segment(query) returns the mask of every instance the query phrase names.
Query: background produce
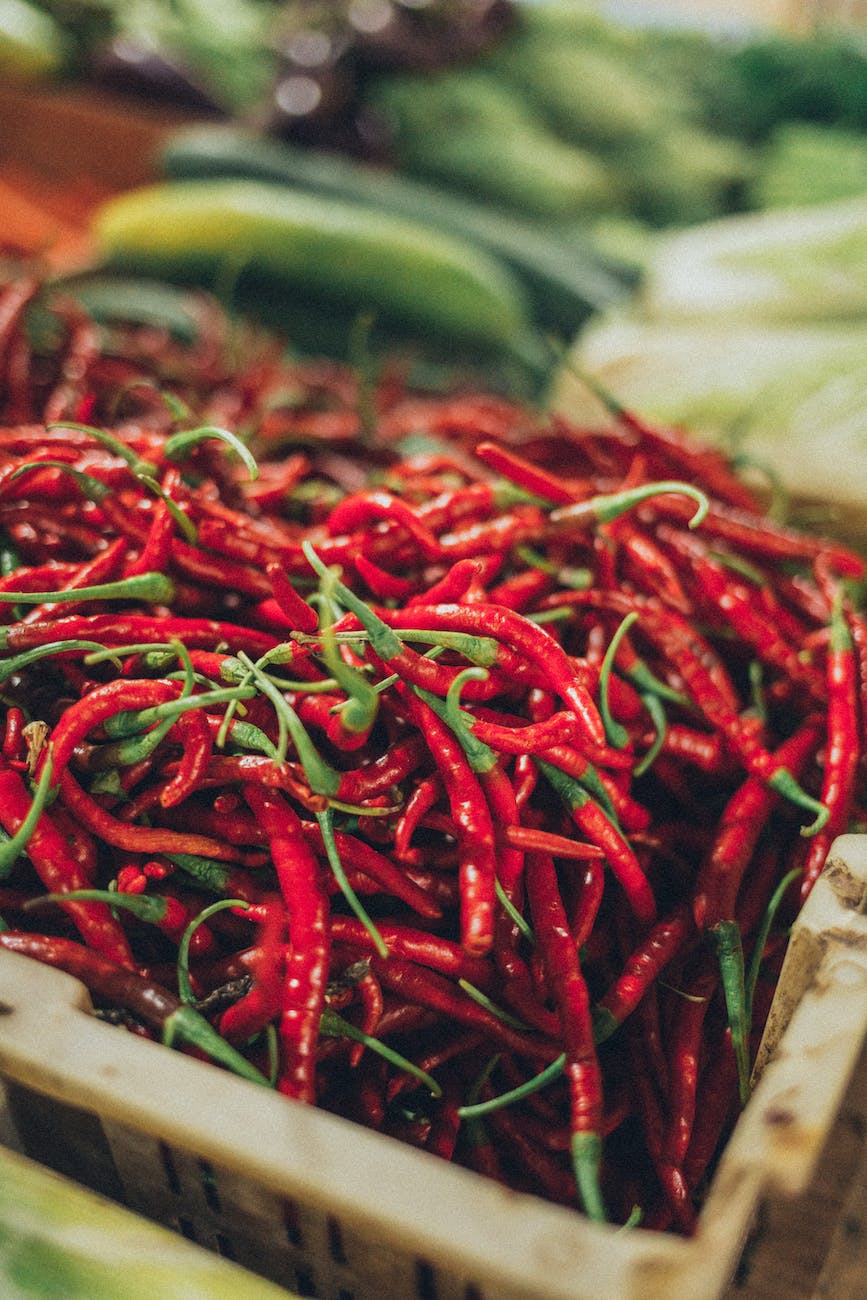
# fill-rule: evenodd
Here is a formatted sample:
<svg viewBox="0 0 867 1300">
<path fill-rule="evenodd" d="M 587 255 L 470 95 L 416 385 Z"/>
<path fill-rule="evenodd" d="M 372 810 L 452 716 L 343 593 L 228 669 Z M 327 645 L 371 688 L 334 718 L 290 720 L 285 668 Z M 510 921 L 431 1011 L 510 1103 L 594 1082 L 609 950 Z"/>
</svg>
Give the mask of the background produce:
<svg viewBox="0 0 867 1300">
<path fill-rule="evenodd" d="M 360 317 L 367 321 L 365 344 L 374 354 L 397 342 L 432 361 L 484 374 L 496 388 L 545 401 L 560 357 L 580 330 L 628 302 L 667 230 L 744 212 L 821 204 L 865 191 L 863 133 L 867 117 L 867 52 L 859 31 L 828 26 L 803 37 L 748 28 L 724 36 L 663 24 L 636 29 L 581 4 L 482 0 L 407 6 L 395 0 L 279 4 L 264 0 L 229 5 L 53 0 L 32 10 L 34 51 L 46 49 L 52 76 L 9 46 L 5 65 L 32 89 L 83 85 L 125 96 L 133 114 L 169 104 L 192 120 L 190 126 L 165 134 L 151 161 L 152 178 L 172 184 L 234 179 L 259 181 L 257 230 L 291 202 L 279 189 L 304 197 L 311 273 L 299 276 L 299 259 L 262 260 L 262 243 L 239 240 L 228 186 L 199 191 L 224 231 L 222 252 L 213 244 L 209 266 L 194 263 L 189 247 L 203 229 L 190 220 L 188 249 L 158 263 L 128 220 L 135 201 L 125 201 L 125 234 L 114 211 L 96 222 L 95 266 L 151 279 L 201 280 L 234 309 L 254 313 L 307 349 L 346 358 L 358 346 Z M 470 330 L 467 316 L 490 319 L 491 296 L 466 299 L 463 320 L 437 309 L 430 279 L 407 268 L 390 275 L 381 260 L 352 275 L 361 240 L 337 250 L 333 237 L 336 199 L 359 235 L 379 223 L 397 239 L 397 217 L 417 249 L 450 246 L 451 268 L 480 288 L 498 282 L 504 328 Z"/>
<path fill-rule="evenodd" d="M 867 479 L 867 194 L 805 209 L 784 209 L 728 217 L 661 237 L 647 263 L 641 290 L 625 307 L 596 315 L 579 337 L 557 384 L 556 403 L 580 419 L 605 418 L 601 407 L 578 376 L 587 372 L 628 402 L 657 419 L 681 425 L 757 465 L 790 492 L 836 504 L 836 528 L 863 537 L 864 483 Z"/>
</svg>

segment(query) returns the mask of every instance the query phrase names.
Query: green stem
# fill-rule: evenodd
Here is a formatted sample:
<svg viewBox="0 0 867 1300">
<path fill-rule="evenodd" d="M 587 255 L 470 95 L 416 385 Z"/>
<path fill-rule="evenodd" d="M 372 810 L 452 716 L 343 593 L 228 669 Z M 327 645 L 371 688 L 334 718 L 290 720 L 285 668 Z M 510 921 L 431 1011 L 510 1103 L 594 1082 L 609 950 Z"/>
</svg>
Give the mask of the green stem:
<svg viewBox="0 0 867 1300">
<path fill-rule="evenodd" d="M 629 743 L 629 734 L 626 728 L 616 721 L 610 713 L 609 690 L 610 678 L 618 648 L 630 628 L 638 620 L 638 614 L 633 610 L 624 617 L 614 634 L 606 650 L 600 667 L 599 682 L 599 707 L 608 740 L 610 744 L 617 748 L 623 748 Z"/>
<path fill-rule="evenodd" d="M 592 1222 L 606 1223 L 608 1218 L 601 1190 L 600 1177 L 602 1154 L 602 1141 L 600 1135 L 594 1132 L 581 1132 L 572 1135 L 571 1144 L 572 1163 L 580 1199 L 585 1213 Z"/>
<path fill-rule="evenodd" d="M 742 1105 L 746 1105 L 750 1095 L 749 1028 L 748 1020 L 743 951 L 740 928 L 735 920 L 720 921 L 708 932 L 717 953 L 738 1075 L 739 1096 Z"/>
<path fill-rule="evenodd" d="M 191 1005 L 184 1003 L 167 1017 L 163 1026 L 162 1042 L 167 1046 L 186 1046 L 199 1049 L 212 1060 L 238 1075 L 261 1086 L 270 1087 L 268 1079 L 238 1051 L 222 1038 L 215 1028 Z"/>
<path fill-rule="evenodd" d="M 242 652 L 238 658 L 250 672 L 258 688 L 273 703 L 278 721 L 277 761 L 281 763 L 285 761 L 290 736 L 310 787 L 314 793 L 328 797 L 336 794 L 340 784 L 340 774 L 320 755 L 298 715 L 282 694 L 279 689 L 261 670 L 258 664 L 253 662 Z"/>
<path fill-rule="evenodd" d="M 116 581 L 62 591 L 34 592 L 0 592 L 0 601 L 17 604 L 33 605 L 94 600 L 140 600 L 152 603 L 169 604 L 174 599 L 175 587 L 168 575 L 156 572 L 147 572 Z"/>
<path fill-rule="evenodd" d="M 696 528 L 707 515 L 710 503 L 705 493 L 691 484 L 674 480 L 661 480 L 614 493 L 598 495 L 576 503 L 561 507 L 551 512 L 549 521 L 556 531 L 600 523 L 610 522 L 654 496 L 671 493 L 687 496 L 696 502 L 697 508 L 688 522 L 690 528 Z"/>
<path fill-rule="evenodd" d="M 472 1103 L 458 1108 L 457 1114 L 463 1119 L 480 1118 L 498 1110 L 517 1103 L 536 1092 L 540 1091 L 562 1075 L 566 1064 L 566 1053 L 561 1053 L 558 1057 L 533 1078 L 500 1095 L 481 1102 Z"/>
<path fill-rule="evenodd" d="M 181 695 L 174 699 L 165 701 L 160 704 L 137 710 L 123 710 L 104 721 L 104 729 L 107 735 L 113 738 L 134 736 L 150 727 L 175 718 L 185 712 L 195 709 L 206 708 L 236 700 L 251 699 L 257 694 L 255 688 L 233 687 L 217 689 L 190 696 Z"/>
<path fill-rule="evenodd" d="M 806 793 L 791 773 L 785 767 L 779 767 L 772 774 L 767 783 L 773 790 L 787 798 L 797 806 L 816 814 L 812 824 L 801 828 L 800 834 L 805 837 L 813 836 L 823 828 L 829 819 L 830 811 L 825 804 Z"/>
<path fill-rule="evenodd" d="M 664 745 L 668 724 L 665 709 L 660 699 L 655 694 L 642 694 L 641 699 L 650 716 L 655 728 L 655 736 L 651 745 L 633 769 L 633 775 L 636 779 L 646 773 L 652 765 Z"/>
<path fill-rule="evenodd" d="M 458 980 L 459 986 L 475 1003 L 483 1008 L 501 1022 L 519 1030 L 526 1031 L 529 1027 L 522 1021 L 497 1004 L 482 991 L 469 981 L 462 978 Z"/>
<path fill-rule="evenodd" d="M 104 657 L 113 660 L 120 668 L 120 659 L 117 651 L 109 650 L 97 643 L 84 640 L 71 640 L 52 642 L 38 646 L 0 662 L 0 681 L 4 681 L 44 658 L 49 658 L 62 653 L 96 650 L 104 653 Z M 90 655 L 85 655 L 85 663 L 90 659 Z"/>
<path fill-rule="evenodd" d="M 796 868 L 787 873 L 778 884 L 767 905 L 760 925 L 755 937 L 750 963 L 745 979 L 745 997 L 747 1018 L 751 1023 L 754 995 L 766 943 L 775 916 L 788 889 L 802 872 Z"/>
<path fill-rule="evenodd" d="M 238 436 L 226 429 L 215 426 L 203 426 L 199 428 L 177 433 L 168 438 L 163 447 L 163 452 L 167 459 L 175 461 L 184 459 L 189 452 L 202 442 L 212 440 L 219 440 L 231 447 L 243 462 L 248 471 L 250 480 L 255 481 L 259 475 L 259 466 L 249 449 Z"/>
<path fill-rule="evenodd" d="M 315 813 L 322 833 L 323 842 L 330 867 L 346 900 L 355 915 L 369 933 L 379 955 L 384 959 L 390 955 L 386 944 L 374 923 L 367 913 L 350 883 L 343 868 L 337 847 L 334 834 L 332 809 L 330 807 Z"/>
<path fill-rule="evenodd" d="M 338 1015 L 332 1009 L 327 1009 L 323 1012 L 320 1022 L 320 1032 L 329 1037 L 344 1037 L 356 1042 L 362 1043 L 390 1063 L 414 1077 L 426 1086 L 434 1097 L 442 1096 L 442 1088 L 433 1077 L 397 1052 L 382 1041 L 373 1037 Z"/>
<path fill-rule="evenodd" d="M 124 893 L 114 889 L 79 889 L 66 892 L 50 893 L 27 901 L 24 905 L 25 911 L 45 905 L 60 904 L 72 901 L 87 901 L 102 902 L 113 908 L 125 909 L 138 919 L 146 923 L 160 925 L 165 918 L 168 905 L 163 897 L 155 895 Z"/>
<path fill-rule="evenodd" d="M 191 941 L 197 929 L 213 915 L 221 911 L 233 908 L 248 909 L 250 905 L 244 900 L 231 898 L 219 900 L 205 907 L 187 925 L 178 947 L 177 960 L 177 973 L 179 996 L 184 1004 L 193 1004 L 197 999 L 191 986 L 189 974 L 189 950 Z"/>
</svg>

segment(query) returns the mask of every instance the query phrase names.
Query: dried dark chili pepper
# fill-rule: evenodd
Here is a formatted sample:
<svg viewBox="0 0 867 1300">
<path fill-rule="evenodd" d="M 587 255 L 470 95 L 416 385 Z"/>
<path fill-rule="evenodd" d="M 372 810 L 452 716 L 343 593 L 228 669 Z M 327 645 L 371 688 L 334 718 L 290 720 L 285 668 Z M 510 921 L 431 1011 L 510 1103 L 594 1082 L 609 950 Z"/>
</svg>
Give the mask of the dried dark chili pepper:
<svg viewBox="0 0 867 1300">
<path fill-rule="evenodd" d="M 0 948 L 23 954 L 75 976 L 96 996 L 110 1005 L 123 1008 L 137 1016 L 160 1034 L 161 1041 L 168 1046 L 188 1047 L 202 1052 L 215 1062 L 257 1084 L 268 1086 L 267 1081 L 257 1069 L 219 1035 L 215 1029 L 192 1007 L 183 1003 L 174 995 L 137 972 L 114 962 L 107 957 L 69 939 L 6 930 L 0 933 Z"/>
</svg>

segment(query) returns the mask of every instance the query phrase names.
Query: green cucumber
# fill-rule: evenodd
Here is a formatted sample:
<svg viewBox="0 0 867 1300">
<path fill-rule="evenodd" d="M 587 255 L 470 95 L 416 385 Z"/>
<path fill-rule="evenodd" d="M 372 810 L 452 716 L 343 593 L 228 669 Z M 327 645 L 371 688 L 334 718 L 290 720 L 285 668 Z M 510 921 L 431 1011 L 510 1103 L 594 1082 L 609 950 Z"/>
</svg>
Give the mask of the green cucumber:
<svg viewBox="0 0 867 1300">
<path fill-rule="evenodd" d="M 162 175 L 175 179 L 230 177 L 265 180 L 292 188 L 362 203 L 375 211 L 385 211 L 472 242 L 503 262 L 525 288 L 533 317 L 540 329 L 571 338 L 590 315 L 625 299 L 633 287 L 631 272 L 599 254 L 578 238 L 564 239 L 522 219 L 467 199 L 447 194 L 431 186 L 336 155 L 270 139 L 236 127 L 205 125 L 183 128 L 172 134 L 161 149 L 157 162 Z"/>
<path fill-rule="evenodd" d="M 517 356 L 539 364 L 544 351 L 528 322 L 521 288 L 500 262 L 465 242 L 404 219 L 343 200 L 290 190 L 280 184 L 219 178 L 212 181 L 167 181 L 128 192 L 107 201 L 95 216 L 93 229 L 106 268 L 207 287 L 228 294 L 242 307 L 245 277 L 291 304 L 301 298 L 356 318 L 364 312 L 417 335 Z"/>
</svg>

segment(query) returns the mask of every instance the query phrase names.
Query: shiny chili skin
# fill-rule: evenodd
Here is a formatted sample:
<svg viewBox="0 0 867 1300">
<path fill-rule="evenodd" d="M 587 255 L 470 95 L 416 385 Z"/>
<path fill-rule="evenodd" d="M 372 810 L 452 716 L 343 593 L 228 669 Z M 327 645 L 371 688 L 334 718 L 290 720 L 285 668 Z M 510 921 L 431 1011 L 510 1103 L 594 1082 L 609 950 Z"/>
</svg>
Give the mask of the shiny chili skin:
<svg viewBox="0 0 867 1300">
<path fill-rule="evenodd" d="M 738 893 L 758 840 L 778 798 L 774 791 L 756 777 L 748 777 L 731 796 L 720 818 L 713 842 L 699 869 L 693 889 L 692 908 L 696 923 L 702 929 L 709 930 L 723 922 L 734 918 Z M 820 736 L 820 722 L 813 717 L 775 751 L 774 762 L 785 767 L 797 776 L 815 750 Z"/>
<path fill-rule="evenodd" d="M 410 716 L 423 734 L 444 786 L 455 821 L 460 847 L 461 914 L 461 941 L 469 955 L 480 956 L 491 950 L 494 938 L 496 855 L 495 835 L 490 810 L 481 786 L 454 734 L 422 700 L 408 691 L 404 691 L 404 700 Z"/>
<path fill-rule="evenodd" d="M 858 666 L 851 627 L 841 606 L 832 612 L 831 634 L 826 657 L 827 716 L 821 799 L 830 814 L 827 824 L 811 841 L 804 863 L 800 887 L 802 901 L 808 897 L 823 868 L 833 840 L 846 829 L 854 798 L 856 777 L 863 752 L 863 726 L 860 712 Z"/>
<path fill-rule="evenodd" d="M 281 1060 L 277 1086 L 280 1093 L 311 1104 L 316 1100 L 315 1054 L 329 968 L 330 939 L 329 926 L 330 905 L 322 868 L 303 835 L 299 818 L 281 795 L 256 785 L 244 786 L 244 797 L 266 831 L 285 906 L 289 915 L 290 951 L 286 958 L 279 1026 Z"/>
<path fill-rule="evenodd" d="M 689 907 L 685 904 L 680 904 L 651 928 L 628 957 L 620 974 L 598 1003 L 595 1013 L 597 1038 L 605 1039 L 630 1015 L 670 962 L 687 951 L 696 942 L 697 932 Z"/>
<path fill-rule="evenodd" d="M 491 637 L 527 659 L 541 674 L 546 684 L 557 693 L 574 712 L 588 741 L 599 746 L 605 746 L 605 731 L 598 710 L 589 693 L 577 677 L 568 656 L 559 644 L 547 631 L 504 606 L 462 605 L 415 606 L 410 610 L 384 613 L 385 621 L 398 630 L 402 627 L 450 630 Z"/>
<path fill-rule="evenodd" d="M 597 1185 L 589 1192 L 579 1176 L 579 1186 L 586 1213 L 593 1218 L 605 1217 L 598 1185 L 603 1109 L 602 1079 L 595 1043 L 590 998 L 561 898 L 553 861 L 547 854 L 527 854 L 526 881 L 529 909 L 534 925 L 548 984 L 559 1016 L 566 1057 L 566 1075 L 569 1087 L 570 1113 L 570 1132 L 577 1163 L 592 1166 L 587 1180 Z"/>
<path fill-rule="evenodd" d="M 48 812 L 42 812 L 27 845 L 27 853 L 41 881 L 50 892 L 62 893 L 87 888 L 93 883 L 90 876 L 81 866 Z M 86 943 L 97 953 L 122 967 L 132 968 L 134 963 L 128 940 L 120 924 L 105 904 L 91 901 L 69 903 L 64 905 Z M 20 773 L 4 762 L 0 766 L 0 821 L 8 834 L 13 835 L 25 819 L 30 809 L 32 800 Z"/>
</svg>

